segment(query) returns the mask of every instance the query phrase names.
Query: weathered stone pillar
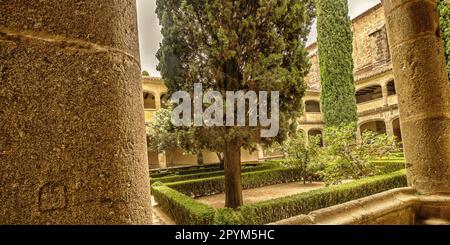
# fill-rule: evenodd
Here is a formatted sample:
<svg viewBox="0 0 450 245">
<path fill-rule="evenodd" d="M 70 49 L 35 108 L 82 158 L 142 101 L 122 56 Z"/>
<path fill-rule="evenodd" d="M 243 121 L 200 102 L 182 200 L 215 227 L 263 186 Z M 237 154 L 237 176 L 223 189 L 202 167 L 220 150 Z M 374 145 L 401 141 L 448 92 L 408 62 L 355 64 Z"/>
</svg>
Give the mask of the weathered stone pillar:
<svg viewBox="0 0 450 245">
<path fill-rule="evenodd" d="M 163 153 L 159 153 L 158 156 L 159 168 L 162 169 L 167 169 L 167 155 L 164 151 Z"/>
<path fill-rule="evenodd" d="M 439 35 L 437 5 L 435 0 L 385 0 L 384 5 L 393 63 L 393 68 L 398 94 L 401 123 L 401 128 L 403 135 L 405 155 L 407 160 L 408 180 L 411 186 L 415 188 L 420 192 L 425 194 L 442 193 L 450 193 L 450 94 L 447 73 L 445 66 L 443 43 Z"/>
<path fill-rule="evenodd" d="M 258 160 L 260 161 L 264 161 L 264 151 L 262 146 L 258 144 L 257 147 Z"/>
<path fill-rule="evenodd" d="M 135 0 L 96 0 L 84 1 L 62 0 L 1 0 L 0 5 L 0 206 L 0 224 L 151 224 L 151 212 L 148 167 L 145 162 L 146 151 L 142 91 L 139 57 Z"/>
<path fill-rule="evenodd" d="M 388 106 L 388 98 L 389 94 L 388 96 L 389 93 L 387 88 L 387 84 L 386 83 L 382 83 L 384 84 L 381 84 L 382 89 L 383 103 L 384 106 Z"/>
<path fill-rule="evenodd" d="M 395 136 L 394 134 L 394 130 L 392 122 L 392 120 L 390 120 L 389 118 L 384 121 L 385 122 L 386 130 L 386 134 L 389 136 Z"/>
<path fill-rule="evenodd" d="M 155 106 L 156 110 L 158 110 L 162 108 L 161 101 L 161 93 L 160 95 L 159 93 L 155 95 Z"/>
</svg>

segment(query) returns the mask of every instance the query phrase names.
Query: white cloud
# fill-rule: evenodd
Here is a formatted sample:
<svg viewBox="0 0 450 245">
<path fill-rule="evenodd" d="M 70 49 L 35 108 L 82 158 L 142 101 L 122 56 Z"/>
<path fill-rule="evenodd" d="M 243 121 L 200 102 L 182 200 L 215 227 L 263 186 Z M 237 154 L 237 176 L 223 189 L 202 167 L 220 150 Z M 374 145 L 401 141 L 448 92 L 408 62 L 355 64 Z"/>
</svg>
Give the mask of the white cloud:
<svg viewBox="0 0 450 245">
<path fill-rule="evenodd" d="M 137 4 L 139 29 L 140 51 L 142 69 L 148 71 L 153 76 L 159 76 L 159 72 L 155 71 L 158 61 L 155 56 L 162 38 L 160 31 L 159 22 L 155 13 L 156 4 L 156 0 L 136 0 Z M 380 2 L 379 0 L 348 0 L 350 17 L 353 18 L 359 15 Z M 317 34 L 316 29 L 314 24 L 309 38 L 308 43 L 312 43 L 316 40 Z"/>
</svg>

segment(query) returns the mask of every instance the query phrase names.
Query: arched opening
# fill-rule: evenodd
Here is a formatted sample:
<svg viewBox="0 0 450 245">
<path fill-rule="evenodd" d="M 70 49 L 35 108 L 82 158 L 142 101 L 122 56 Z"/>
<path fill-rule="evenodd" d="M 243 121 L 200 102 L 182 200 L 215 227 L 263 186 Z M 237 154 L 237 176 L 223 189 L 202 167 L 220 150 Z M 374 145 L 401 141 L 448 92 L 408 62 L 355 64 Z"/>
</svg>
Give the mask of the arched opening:
<svg viewBox="0 0 450 245">
<path fill-rule="evenodd" d="M 167 94 L 163 94 L 160 96 L 161 106 L 163 108 L 167 108 L 169 100 L 169 95 Z"/>
<path fill-rule="evenodd" d="M 361 103 L 367 102 L 379 99 L 383 97 L 382 92 L 382 87 L 379 85 L 374 85 L 372 86 L 366 87 L 361 89 L 356 92 L 356 99 L 358 104 Z"/>
<path fill-rule="evenodd" d="M 372 121 L 364 123 L 360 125 L 360 130 L 361 134 L 362 134 L 367 131 L 370 131 L 381 134 L 386 134 L 386 125 L 384 121 L 380 120 L 375 120 L 377 121 Z"/>
<path fill-rule="evenodd" d="M 402 142 L 402 134 L 400 126 L 400 122 L 399 118 L 395 119 L 394 119 L 392 123 L 393 130 L 394 134 L 399 142 Z"/>
<path fill-rule="evenodd" d="M 312 113 L 319 113 L 321 112 L 320 103 L 317 101 L 312 100 L 308 101 L 305 101 L 305 112 Z"/>
<path fill-rule="evenodd" d="M 319 129 L 312 129 L 308 131 L 308 138 L 315 137 L 315 136 L 319 136 L 319 146 L 323 147 L 324 146 L 323 141 L 323 135 L 321 130 Z"/>
<path fill-rule="evenodd" d="M 396 95 L 396 91 L 395 84 L 394 80 L 391 81 L 387 83 L 388 96 L 395 95 Z"/>
<path fill-rule="evenodd" d="M 143 96 L 144 100 L 144 109 L 156 109 L 156 105 L 155 96 L 152 94 L 148 92 L 144 92 Z"/>
</svg>

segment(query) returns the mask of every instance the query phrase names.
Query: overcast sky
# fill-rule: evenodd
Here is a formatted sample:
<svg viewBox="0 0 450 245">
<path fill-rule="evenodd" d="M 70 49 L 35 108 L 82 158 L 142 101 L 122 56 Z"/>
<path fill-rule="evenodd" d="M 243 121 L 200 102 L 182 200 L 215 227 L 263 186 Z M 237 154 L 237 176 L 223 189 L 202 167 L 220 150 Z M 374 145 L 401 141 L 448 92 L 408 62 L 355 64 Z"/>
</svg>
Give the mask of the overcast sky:
<svg viewBox="0 0 450 245">
<path fill-rule="evenodd" d="M 158 61 L 155 56 L 162 38 L 158 19 L 155 13 L 156 0 L 136 0 L 137 2 L 140 46 L 140 54 L 142 69 L 148 71 L 153 76 L 159 76 L 159 72 L 155 71 Z M 380 2 L 379 0 L 348 0 L 349 6 L 349 14 L 351 18 L 353 18 Z M 314 42 L 316 39 L 317 34 L 314 24 L 309 39 L 308 44 Z"/>
</svg>

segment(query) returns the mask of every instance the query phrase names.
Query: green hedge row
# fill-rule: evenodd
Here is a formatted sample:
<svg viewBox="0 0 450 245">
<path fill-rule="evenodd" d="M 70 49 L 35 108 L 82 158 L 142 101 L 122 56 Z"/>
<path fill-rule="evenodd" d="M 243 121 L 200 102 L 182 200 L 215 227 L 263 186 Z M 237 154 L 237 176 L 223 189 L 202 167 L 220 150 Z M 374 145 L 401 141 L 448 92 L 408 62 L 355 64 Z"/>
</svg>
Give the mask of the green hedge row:
<svg viewBox="0 0 450 245">
<path fill-rule="evenodd" d="M 223 208 L 216 210 L 209 206 L 201 203 L 161 183 L 152 185 L 152 191 L 155 199 L 166 213 L 173 218 L 177 224 L 199 225 L 210 224 L 233 224 L 256 225 L 265 224 L 302 214 L 306 214 L 312 211 L 346 202 L 368 196 L 388 190 L 408 186 L 404 169 L 396 172 L 364 179 L 336 186 L 333 186 L 285 197 L 274 199 L 240 207 L 238 210 Z"/>
<path fill-rule="evenodd" d="M 301 176 L 298 170 L 280 167 L 280 168 L 271 169 L 260 171 L 244 173 L 242 175 L 242 185 L 243 189 L 248 189 L 277 184 L 295 182 L 301 180 Z M 223 193 L 225 189 L 224 176 L 213 177 L 168 183 L 166 185 L 186 195 L 193 197 L 198 197 Z"/>
<path fill-rule="evenodd" d="M 201 225 L 212 224 L 213 222 L 215 212 L 214 208 L 207 205 L 201 203 L 183 194 L 164 185 L 154 184 L 152 187 L 152 194 L 165 213 L 169 215 L 177 224 L 182 225 Z"/>
<path fill-rule="evenodd" d="M 392 189 L 408 186 L 404 169 L 396 172 L 384 175 L 372 177 L 348 183 L 298 194 L 292 196 L 274 199 L 250 205 L 246 205 L 241 207 L 236 211 L 228 209 L 222 209 L 218 210 L 215 216 L 214 224 L 242 224 L 251 225 L 266 224 L 302 214 L 307 214 L 315 210 L 343 203 Z"/>
<path fill-rule="evenodd" d="M 179 168 L 164 170 L 156 170 L 150 173 L 150 177 L 155 178 L 159 178 L 180 175 L 184 175 L 202 173 L 207 173 L 221 170 L 220 166 L 217 162 L 217 164 L 212 164 L 197 166 L 191 166 Z M 251 162 L 247 163 L 243 163 L 241 168 L 249 168 L 259 166 L 266 163 L 258 163 Z"/>
<path fill-rule="evenodd" d="M 199 179 L 213 177 L 221 176 L 225 175 L 223 170 L 218 170 L 220 171 L 216 171 L 197 173 L 193 174 L 175 175 L 167 176 L 156 178 L 151 178 L 152 183 L 159 182 L 166 183 L 183 181 L 188 180 Z M 264 163 L 266 164 L 260 164 L 256 166 L 248 166 L 241 169 L 242 173 L 260 171 L 270 169 L 279 166 L 278 164 Z"/>
<path fill-rule="evenodd" d="M 403 160 L 398 161 L 396 160 L 378 160 L 372 162 L 378 170 L 379 173 L 384 174 L 390 173 L 405 169 L 405 161 Z"/>
<path fill-rule="evenodd" d="M 155 178 L 161 178 L 161 177 L 177 175 L 192 174 L 199 173 L 208 172 L 220 170 L 220 168 L 219 164 L 207 164 L 209 165 L 196 166 L 192 166 L 179 168 L 163 170 L 155 170 L 152 172 L 150 172 L 150 177 Z"/>
</svg>

